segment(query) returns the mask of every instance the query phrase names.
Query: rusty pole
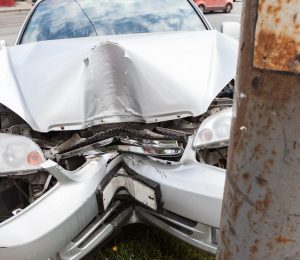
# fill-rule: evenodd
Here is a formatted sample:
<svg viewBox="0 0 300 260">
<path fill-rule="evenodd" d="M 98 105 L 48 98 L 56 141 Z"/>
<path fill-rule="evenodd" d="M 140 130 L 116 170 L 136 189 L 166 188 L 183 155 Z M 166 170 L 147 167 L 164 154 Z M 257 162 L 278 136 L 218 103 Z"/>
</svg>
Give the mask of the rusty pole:
<svg viewBox="0 0 300 260">
<path fill-rule="evenodd" d="M 243 16 L 239 55 L 237 82 L 237 90 L 235 94 L 235 105 L 236 117 L 234 118 L 229 151 L 229 158 L 224 196 L 219 244 L 217 260 L 273 259 L 300 259 L 300 0 L 245 0 L 243 8 Z"/>
</svg>

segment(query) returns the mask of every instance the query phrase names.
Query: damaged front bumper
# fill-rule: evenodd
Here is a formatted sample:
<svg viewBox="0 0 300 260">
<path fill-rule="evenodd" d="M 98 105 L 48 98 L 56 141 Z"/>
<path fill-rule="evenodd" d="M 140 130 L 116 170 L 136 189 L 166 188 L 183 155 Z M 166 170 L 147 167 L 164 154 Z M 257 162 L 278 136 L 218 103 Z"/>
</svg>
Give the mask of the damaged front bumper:
<svg viewBox="0 0 300 260">
<path fill-rule="evenodd" d="M 62 259 L 80 259 L 109 237 L 118 229 L 125 225 L 139 222 L 154 225 L 195 246 L 215 254 L 217 247 L 216 238 L 221 212 L 222 199 L 225 177 L 225 170 L 198 162 L 188 154 L 184 154 L 180 162 L 172 162 L 131 154 L 118 154 L 112 159 L 112 154 L 107 153 L 90 159 L 81 167 L 75 171 L 67 171 L 53 161 L 49 160 L 42 164 L 43 168 L 57 179 L 57 184 L 40 198 L 14 216 L 0 223 L 0 259 L 48 259 L 55 255 Z"/>
</svg>

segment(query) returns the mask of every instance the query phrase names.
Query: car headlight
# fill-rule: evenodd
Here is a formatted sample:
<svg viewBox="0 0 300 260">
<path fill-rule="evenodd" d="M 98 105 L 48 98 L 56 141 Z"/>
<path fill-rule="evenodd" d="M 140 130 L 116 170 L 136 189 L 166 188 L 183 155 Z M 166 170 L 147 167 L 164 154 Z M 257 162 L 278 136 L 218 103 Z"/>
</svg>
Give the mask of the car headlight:
<svg viewBox="0 0 300 260">
<path fill-rule="evenodd" d="M 229 142 L 231 124 L 232 116 L 232 107 L 227 109 L 223 110 L 212 115 L 206 118 L 202 123 L 199 128 L 194 141 L 194 146 L 196 149 L 205 148 L 216 148 L 221 147 L 228 146 Z"/>
<path fill-rule="evenodd" d="M 30 139 L 23 136 L 8 134 L 0 133 L 0 175 L 4 173 L 11 172 L 23 171 L 28 170 L 37 169 L 41 163 L 45 161 L 45 159 L 41 150 L 37 144 L 36 144 Z"/>
</svg>

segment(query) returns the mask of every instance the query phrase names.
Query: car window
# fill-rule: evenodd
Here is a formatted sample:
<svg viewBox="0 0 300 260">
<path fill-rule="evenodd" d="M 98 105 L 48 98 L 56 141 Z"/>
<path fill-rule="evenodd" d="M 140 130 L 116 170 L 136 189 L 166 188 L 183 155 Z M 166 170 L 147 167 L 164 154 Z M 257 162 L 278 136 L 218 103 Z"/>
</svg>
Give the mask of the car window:
<svg viewBox="0 0 300 260">
<path fill-rule="evenodd" d="M 101 0 L 90 0 L 92 1 L 79 0 L 79 3 L 90 18 L 94 25 L 99 36 L 100 35 L 131 34 L 140 33 L 162 32 L 173 31 L 182 31 L 201 30 L 205 29 L 204 25 L 190 4 L 185 0 Z M 98 4 L 100 8 L 95 8 Z"/>
<path fill-rule="evenodd" d="M 150 0 L 146 1 L 142 0 L 45 0 L 38 5 L 27 26 L 20 43 L 58 39 L 107 35 L 126 34 L 179 31 L 187 31 L 202 30 L 206 29 L 202 21 L 193 8 L 187 0 Z"/>
<path fill-rule="evenodd" d="M 51 0 L 41 2 L 32 16 L 27 26 L 24 34 L 22 38 L 21 43 L 25 43 L 29 42 L 49 40 L 56 39 L 73 38 L 93 36 L 96 36 L 96 33 L 91 23 L 88 18 L 81 9 L 77 2 L 73 0 Z"/>
</svg>

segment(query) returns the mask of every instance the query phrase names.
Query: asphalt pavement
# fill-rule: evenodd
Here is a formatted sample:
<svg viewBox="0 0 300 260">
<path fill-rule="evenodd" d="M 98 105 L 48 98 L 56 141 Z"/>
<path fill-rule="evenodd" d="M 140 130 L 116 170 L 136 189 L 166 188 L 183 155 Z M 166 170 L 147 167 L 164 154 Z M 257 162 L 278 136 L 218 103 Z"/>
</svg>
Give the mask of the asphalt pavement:
<svg viewBox="0 0 300 260">
<path fill-rule="evenodd" d="M 0 15 L 0 40 L 5 40 L 7 44 L 8 45 L 13 45 L 20 29 L 26 16 L 28 13 L 28 11 L 16 11 L 12 12 L 1 12 Z"/>
<path fill-rule="evenodd" d="M 5 40 L 9 46 L 14 44 L 15 40 L 25 18 L 29 11 L 27 10 L 12 10 L 8 12 L 0 12 L 0 40 Z M 220 30 L 222 22 L 229 21 L 240 22 L 242 4 L 241 0 L 238 2 L 234 2 L 234 7 L 231 13 L 227 14 L 221 12 L 206 13 L 205 15 L 214 28 Z"/>
</svg>

